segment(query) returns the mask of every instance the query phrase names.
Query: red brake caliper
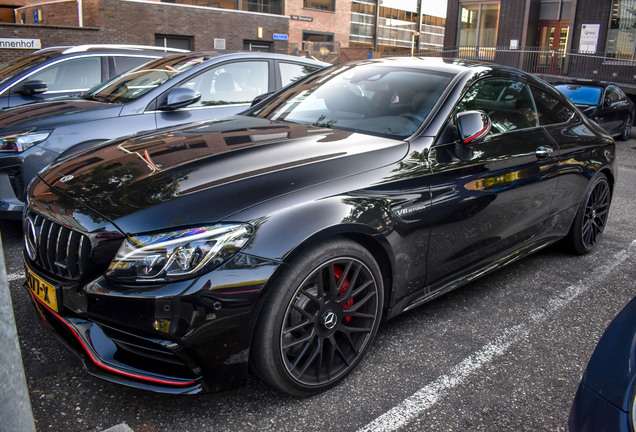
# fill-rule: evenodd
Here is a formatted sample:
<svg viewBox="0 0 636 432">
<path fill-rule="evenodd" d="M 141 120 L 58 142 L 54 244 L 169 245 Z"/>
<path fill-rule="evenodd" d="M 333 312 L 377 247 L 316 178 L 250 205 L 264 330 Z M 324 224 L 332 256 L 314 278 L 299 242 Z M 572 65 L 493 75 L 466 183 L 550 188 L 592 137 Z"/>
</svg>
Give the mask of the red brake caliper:
<svg viewBox="0 0 636 432">
<path fill-rule="evenodd" d="M 339 267 L 335 266 L 334 269 L 334 274 L 338 283 L 343 274 L 343 270 Z M 349 281 L 346 277 L 339 292 L 339 295 L 343 295 L 349 287 Z M 353 304 L 353 297 L 343 305 L 343 309 L 350 308 Z M 343 323 L 349 323 L 353 317 L 347 316 L 343 318 Z"/>
</svg>

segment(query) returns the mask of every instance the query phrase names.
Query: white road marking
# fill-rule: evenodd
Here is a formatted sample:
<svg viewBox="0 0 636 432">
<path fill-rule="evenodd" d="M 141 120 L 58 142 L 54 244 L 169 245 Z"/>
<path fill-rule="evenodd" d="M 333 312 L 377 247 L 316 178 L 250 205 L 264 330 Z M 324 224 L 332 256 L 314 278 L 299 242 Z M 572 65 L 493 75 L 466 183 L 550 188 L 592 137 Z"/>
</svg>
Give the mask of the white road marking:
<svg viewBox="0 0 636 432">
<path fill-rule="evenodd" d="M 7 275 L 7 281 L 10 282 L 17 280 L 24 279 L 25 277 L 25 276 L 24 272 L 15 272 Z"/>
<path fill-rule="evenodd" d="M 629 247 L 616 254 L 610 259 L 608 264 L 598 267 L 591 272 L 592 276 L 576 284 L 570 286 L 563 292 L 549 300 L 547 305 L 530 314 L 530 319 L 515 326 L 505 329 L 502 334 L 452 368 L 447 375 L 443 375 L 419 390 L 411 396 L 367 425 L 359 429 L 358 432 L 383 432 L 394 431 L 406 425 L 431 407 L 439 400 L 492 360 L 506 352 L 512 345 L 526 336 L 537 326 L 543 323 L 552 315 L 562 309 L 579 296 L 600 283 L 606 278 L 620 265 L 633 255 L 636 249 L 636 239 Z"/>
</svg>

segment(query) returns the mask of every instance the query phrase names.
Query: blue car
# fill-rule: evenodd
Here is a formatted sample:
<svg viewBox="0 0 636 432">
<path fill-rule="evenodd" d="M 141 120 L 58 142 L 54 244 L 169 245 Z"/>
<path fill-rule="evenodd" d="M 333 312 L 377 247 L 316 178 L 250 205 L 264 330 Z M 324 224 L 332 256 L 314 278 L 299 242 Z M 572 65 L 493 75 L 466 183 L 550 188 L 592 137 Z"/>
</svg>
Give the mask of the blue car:
<svg viewBox="0 0 636 432">
<path fill-rule="evenodd" d="M 636 377 L 636 347 L 634 343 L 636 335 L 636 298 L 633 298 L 609 325 L 594 351 L 581 381 L 572 406 L 568 423 L 568 432 L 596 431 L 636 431 L 634 382 Z"/>
</svg>

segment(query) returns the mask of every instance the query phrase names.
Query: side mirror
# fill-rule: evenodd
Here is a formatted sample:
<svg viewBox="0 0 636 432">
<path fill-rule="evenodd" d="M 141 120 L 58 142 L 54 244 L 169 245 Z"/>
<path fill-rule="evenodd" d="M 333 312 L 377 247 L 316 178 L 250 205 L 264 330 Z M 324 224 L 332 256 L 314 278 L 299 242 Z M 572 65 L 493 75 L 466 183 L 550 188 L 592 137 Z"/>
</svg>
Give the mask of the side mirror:
<svg viewBox="0 0 636 432">
<path fill-rule="evenodd" d="M 19 90 L 19 93 L 26 95 L 33 95 L 42 93 L 48 90 L 47 84 L 43 81 L 39 80 L 26 81 Z"/>
<path fill-rule="evenodd" d="M 190 105 L 197 102 L 201 99 L 201 94 L 192 89 L 183 87 L 173 88 L 167 95 L 166 101 L 157 108 L 160 110 L 166 110 L 164 111 L 174 110 Z"/>
<path fill-rule="evenodd" d="M 256 96 L 251 103 L 251 106 L 254 106 L 266 99 L 273 94 L 273 92 L 269 92 L 267 93 L 266 93 Z"/>
<path fill-rule="evenodd" d="M 455 123 L 459 131 L 462 141 L 466 145 L 470 145 L 482 139 L 489 133 L 491 126 L 491 120 L 485 112 L 476 110 L 474 111 L 467 111 L 459 113 L 455 116 Z"/>
</svg>

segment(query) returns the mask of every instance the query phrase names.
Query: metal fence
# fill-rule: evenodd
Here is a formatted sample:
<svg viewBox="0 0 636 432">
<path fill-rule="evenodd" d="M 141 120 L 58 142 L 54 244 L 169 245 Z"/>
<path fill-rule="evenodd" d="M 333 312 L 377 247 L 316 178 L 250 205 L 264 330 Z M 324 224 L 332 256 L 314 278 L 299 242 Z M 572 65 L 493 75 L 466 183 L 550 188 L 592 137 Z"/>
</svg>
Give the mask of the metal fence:
<svg viewBox="0 0 636 432">
<path fill-rule="evenodd" d="M 434 49 L 418 52 L 415 56 L 429 56 L 484 61 L 514 67 L 533 74 L 541 76 L 551 81 L 561 77 L 566 78 L 589 79 L 613 82 L 636 91 L 636 61 L 613 58 L 597 54 L 572 50 L 563 52 L 559 51 L 546 50 L 536 47 L 511 48 L 507 47 L 460 47 L 452 49 Z"/>
</svg>

